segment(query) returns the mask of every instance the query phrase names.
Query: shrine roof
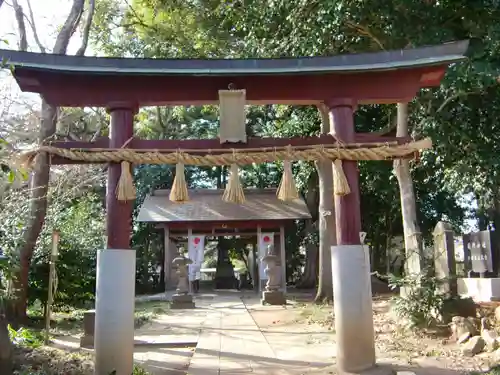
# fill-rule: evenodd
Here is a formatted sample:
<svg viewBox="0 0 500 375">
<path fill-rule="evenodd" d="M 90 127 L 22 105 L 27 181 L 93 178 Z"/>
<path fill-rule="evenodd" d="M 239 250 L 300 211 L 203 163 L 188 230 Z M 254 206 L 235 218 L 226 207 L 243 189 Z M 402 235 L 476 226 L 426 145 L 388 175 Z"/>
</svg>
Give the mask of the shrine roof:
<svg viewBox="0 0 500 375">
<path fill-rule="evenodd" d="M 391 70 L 403 68 L 420 67 L 448 64 L 463 59 L 468 47 L 468 41 L 459 41 L 432 46 L 428 46 L 410 49 L 342 55 L 289 58 L 243 59 L 162 59 L 94 57 L 47 54 L 9 50 L 0 50 L 0 61 L 6 61 L 15 68 L 14 76 L 17 70 L 53 71 L 72 73 L 119 75 L 241 75 L 325 73 L 341 73 L 371 71 Z"/>
<path fill-rule="evenodd" d="M 244 189 L 246 202 L 242 204 L 228 203 L 222 200 L 223 189 L 193 189 L 188 192 L 190 200 L 184 203 L 176 203 L 169 200 L 170 190 L 156 190 L 153 195 L 147 196 L 142 205 L 137 220 L 141 222 L 173 223 L 182 222 L 214 222 L 245 221 L 258 221 L 308 219 L 312 217 L 303 198 L 287 202 L 279 200 L 276 195 L 276 189 Z"/>
</svg>

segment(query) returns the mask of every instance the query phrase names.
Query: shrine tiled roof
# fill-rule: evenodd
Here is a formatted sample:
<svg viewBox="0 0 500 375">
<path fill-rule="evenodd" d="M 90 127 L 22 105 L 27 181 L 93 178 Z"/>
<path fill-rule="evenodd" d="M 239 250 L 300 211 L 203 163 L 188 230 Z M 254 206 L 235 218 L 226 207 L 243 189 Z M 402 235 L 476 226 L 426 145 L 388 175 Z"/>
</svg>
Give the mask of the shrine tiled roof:
<svg viewBox="0 0 500 375">
<path fill-rule="evenodd" d="M 283 202 L 276 197 L 276 189 L 244 189 L 246 202 L 242 204 L 228 203 L 222 200 L 223 190 L 211 189 L 194 189 L 189 191 L 189 201 L 181 204 L 169 200 L 169 190 L 158 190 L 152 195 L 146 197 L 138 216 L 138 222 L 210 222 L 233 221 L 280 220 L 310 219 L 311 216 L 304 200 L 298 199 L 288 202 Z"/>
<path fill-rule="evenodd" d="M 142 58 L 117 58 L 61 55 L 14 51 L 14 50 L 0 50 L 0 61 L 4 61 L 20 70 L 30 70 L 93 74 L 126 75 L 228 75 L 315 73 L 341 73 L 385 70 L 440 65 L 463 60 L 468 47 L 468 41 L 459 41 L 437 45 L 398 50 L 364 53 L 327 56 L 272 58 L 228 59 L 164 59 Z"/>
</svg>

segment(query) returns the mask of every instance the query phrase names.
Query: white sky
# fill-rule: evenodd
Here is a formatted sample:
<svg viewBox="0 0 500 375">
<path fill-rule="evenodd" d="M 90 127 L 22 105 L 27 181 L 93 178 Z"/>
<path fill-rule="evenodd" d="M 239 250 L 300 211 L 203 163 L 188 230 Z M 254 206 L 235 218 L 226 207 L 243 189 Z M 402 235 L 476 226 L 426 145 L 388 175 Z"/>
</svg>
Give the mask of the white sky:
<svg viewBox="0 0 500 375">
<path fill-rule="evenodd" d="M 72 4 L 72 0 L 31 0 L 31 4 L 35 20 L 38 35 L 41 42 L 48 51 L 51 51 L 54 44 L 56 34 L 59 28 L 64 22 L 70 10 Z M 23 106 L 28 107 L 33 105 L 37 106 L 40 102 L 38 95 L 27 93 L 21 93 L 15 81 L 8 72 L 4 71 L 0 73 L 0 92 L 6 93 L 0 96 L 0 114 L 6 114 L 6 112 L 21 111 Z M 0 48 L 7 49 L 17 49 L 18 41 L 17 25 L 14 12 L 11 4 L 11 0 L 5 0 L 0 10 L 0 40 L 6 40 L 8 44 L 0 42 Z M 40 52 L 34 40 L 32 30 L 28 21 L 25 20 L 28 37 L 28 50 L 34 52 Z M 69 44 L 68 50 L 69 54 L 74 53 L 80 45 L 79 33 L 75 33 Z M 19 0 L 19 4 L 23 7 L 25 14 L 29 14 L 26 0 Z M 16 102 L 19 105 L 11 106 L 12 101 Z M 9 110 L 5 110 L 8 106 Z"/>
<path fill-rule="evenodd" d="M 57 31 L 64 21 L 69 12 L 72 2 L 71 0 L 31 0 L 32 7 L 38 34 L 42 44 L 50 50 L 54 43 L 54 38 Z M 6 0 L 0 10 L 0 38 L 9 40 L 10 48 L 17 48 L 17 26 L 12 6 L 10 0 Z M 28 22 L 26 24 L 29 41 L 29 51 L 40 51 L 36 47 L 33 39 L 31 29 Z M 19 0 L 20 4 L 27 15 L 28 13 L 26 0 Z M 78 44 L 78 40 L 74 40 L 70 45 L 70 54 L 72 49 L 77 48 Z"/>
</svg>

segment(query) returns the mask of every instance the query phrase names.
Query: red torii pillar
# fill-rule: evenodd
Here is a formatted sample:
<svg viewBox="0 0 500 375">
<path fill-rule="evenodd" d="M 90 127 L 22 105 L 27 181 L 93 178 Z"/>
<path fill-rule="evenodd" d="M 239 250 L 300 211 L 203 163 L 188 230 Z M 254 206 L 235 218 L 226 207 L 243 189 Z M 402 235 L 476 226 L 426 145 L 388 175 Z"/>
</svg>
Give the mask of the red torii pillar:
<svg viewBox="0 0 500 375">
<path fill-rule="evenodd" d="M 106 198 L 106 221 L 107 243 L 106 249 L 99 251 L 97 257 L 97 272 L 95 313 L 95 333 L 94 337 L 95 357 L 95 373 L 99 375 L 109 374 L 114 371 L 118 374 L 131 374 L 133 370 L 135 292 L 136 252 L 130 248 L 131 226 L 133 202 L 126 202 L 118 201 L 116 194 L 117 184 L 121 174 L 121 168 L 120 163 L 109 163 L 108 170 Z M 137 108 L 126 105 L 118 105 L 108 108 L 111 117 L 109 139 L 111 148 L 121 148 L 133 135 L 133 122 Z"/>
<path fill-rule="evenodd" d="M 334 306 L 337 355 L 337 366 L 340 373 L 358 373 L 373 368 L 375 364 L 375 350 L 370 271 L 369 255 L 360 241 L 361 221 L 359 186 L 359 174 L 356 161 L 343 161 L 343 168 L 350 187 L 351 193 L 344 196 L 335 195 L 335 206 L 337 245 L 331 247 L 331 251 L 334 300 Z M 354 113 L 357 103 L 350 99 L 338 99 L 325 102 L 330 111 L 331 132 L 342 142 L 354 142 L 355 131 L 354 120 Z"/>
</svg>

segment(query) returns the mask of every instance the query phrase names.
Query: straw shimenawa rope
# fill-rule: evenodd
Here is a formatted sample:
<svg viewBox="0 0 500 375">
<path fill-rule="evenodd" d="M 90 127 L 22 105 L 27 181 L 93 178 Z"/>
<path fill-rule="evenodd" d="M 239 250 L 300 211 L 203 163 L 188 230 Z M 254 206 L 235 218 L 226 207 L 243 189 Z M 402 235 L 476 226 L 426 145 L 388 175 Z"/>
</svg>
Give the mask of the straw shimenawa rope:
<svg viewBox="0 0 500 375">
<path fill-rule="evenodd" d="M 176 164 L 180 154 L 185 165 L 212 166 L 232 165 L 236 159 L 239 165 L 270 162 L 287 159 L 297 161 L 333 160 L 337 159 L 357 161 L 366 160 L 389 160 L 407 157 L 413 155 L 421 150 L 432 148 L 432 142 L 429 138 L 401 145 L 386 145 L 375 147 L 352 148 L 326 147 L 325 145 L 304 149 L 297 147 L 291 147 L 291 151 L 284 148 L 280 149 L 274 149 L 264 148 L 258 151 L 249 152 L 245 150 L 240 151 L 226 152 L 216 154 L 217 150 L 213 150 L 210 154 L 202 155 L 181 150 L 167 153 L 161 153 L 156 150 L 110 149 L 68 149 L 49 146 L 42 146 L 35 150 L 23 153 L 19 159 L 21 163 L 28 167 L 33 163 L 33 159 L 37 154 L 45 152 L 75 161 L 80 161 L 90 163 L 119 162 L 126 161 L 135 164 Z M 351 146 L 347 143 L 346 147 Z"/>
<path fill-rule="evenodd" d="M 122 163 L 122 175 L 116 192 L 119 200 L 127 200 L 135 198 L 135 190 L 130 170 L 130 164 L 177 164 L 181 159 L 184 165 L 209 166 L 216 166 L 231 165 L 234 187 L 228 190 L 236 200 L 242 189 L 237 175 L 238 165 L 257 164 L 282 160 L 294 161 L 338 160 L 337 165 L 343 160 L 389 160 L 413 156 L 421 150 L 432 148 L 432 142 L 429 138 L 405 144 L 377 144 L 374 148 L 364 144 L 357 148 L 356 144 L 332 145 L 302 146 L 293 147 L 289 146 L 271 149 L 267 148 L 227 152 L 227 150 L 213 150 L 209 153 L 204 155 L 196 154 L 196 151 L 188 150 L 162 153 L 156 150 L 137 150 L 121 148 L 117 149 L 68 149 L 50 146 L 42 146 L 35 150 L 27 152 L 21 155 L 18 161 L 26 167 L 31 167 L 36 156 L 44 152 L 71 160 L 89 163 L 103 163 L 107 162 Z M 342 176 L 339 174 L 338 192 L 346 192 L 347 188 L 343 186 Z"/>
</svg>

